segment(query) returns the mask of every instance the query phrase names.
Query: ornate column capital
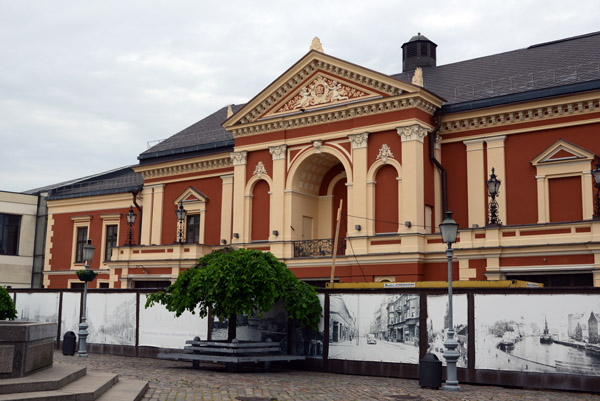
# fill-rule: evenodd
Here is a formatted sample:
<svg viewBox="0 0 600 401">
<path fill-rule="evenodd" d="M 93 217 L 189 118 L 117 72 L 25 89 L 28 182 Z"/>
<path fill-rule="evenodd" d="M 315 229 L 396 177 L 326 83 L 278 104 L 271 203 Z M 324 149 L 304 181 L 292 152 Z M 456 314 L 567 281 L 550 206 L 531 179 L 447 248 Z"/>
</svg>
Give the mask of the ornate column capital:
<svg viewBox="0 0 600 401">
<path fill-rule="evenodd" d="M 367 147 L 369 133 L 368 132 L 364 132 L 364 133 L 348 135 L 352 145 L 352 149 L 368 148 Z"/>
<path fill-rule="evenodd" d="M 241 151 L 239 152 L 231 152 L 230 155 L 232 161 L 234 166 L 241 165 L 246 165 L 247 161 L 247 156 L 248 152 L 246 151 Z"/>
<path fill-rule="evenodd" d="M 428 132 L 427 129 L 419 124 L 413 124 L 413 125 L 402 127 L 397 127 L 397 132 L 401 137 L 402 142 L 414 141 L 418 141 L 422 143 L 424 142 L 424 139 Z"/>
<path fill-rule="evenodd" d="M 277 146 L 273 146 L 269 147 L 269 151 L 272 156 L 272 160 L 284 160 L 286 159 L 286 155 L 287 145 L 281 145 Z"/>
</svg>

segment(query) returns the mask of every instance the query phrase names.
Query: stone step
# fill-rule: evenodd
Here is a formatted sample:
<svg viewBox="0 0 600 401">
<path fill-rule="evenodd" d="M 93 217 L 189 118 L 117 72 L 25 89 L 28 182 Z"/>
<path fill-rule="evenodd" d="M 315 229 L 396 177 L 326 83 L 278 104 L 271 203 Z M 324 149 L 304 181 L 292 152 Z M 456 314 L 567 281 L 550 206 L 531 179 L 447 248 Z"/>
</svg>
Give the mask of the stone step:
<svg viewBox="0 0 600 401">
<path fill-rule="evenodd" d="M 10 394 L 4 394 L 0 395 L 0 401 L 15 401 L 19 400 L 36 401 L 93 401 L 97 399 L 109 390 L 114 385 L 118 382 L 118 375 L 110 373 L 92 371 L 75 381 L 57 390 L 45 391 L 37 391 L 24 393 Z"/>
<path fill-rule="evenodd" d="M 111 388 L 103 395 L 96 401 L 138 401 L 142 399 L 149 386 L 147 381 L 126 379 L 120 378 L 118 383 Z"/>
<path fill-rule="evenodd" d="M 28 392 L 57 390 L 74 381 L 86 375 L 86 367 L 67 365 L 54 365 L 53 367 L 39 371 L 21 378 L 7 379 L 0 380 L 0 394 L 6 394 Z"/>
</svg>

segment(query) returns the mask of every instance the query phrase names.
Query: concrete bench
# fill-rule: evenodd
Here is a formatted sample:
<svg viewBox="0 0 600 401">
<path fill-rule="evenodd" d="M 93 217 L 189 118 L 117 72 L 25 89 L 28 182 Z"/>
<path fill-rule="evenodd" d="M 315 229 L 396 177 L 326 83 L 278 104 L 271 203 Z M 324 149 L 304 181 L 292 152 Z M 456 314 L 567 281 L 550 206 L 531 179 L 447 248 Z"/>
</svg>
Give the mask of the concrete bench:
<svg viewBox="0 0 600 401">
<path fill-rule="evenodd" d="M 159 353 L 158 358 L 163 359 L 192 362 L 193 368 L 199 368 L 199 362 L 225 363 L 228 371 L 233 372 L 239 371 L 241 363 L 264 363 L 265 370 L 269 370 L 271 362 L 282 361 L 305 360 L 305 356 L 287 355 L 282 353 L 280 344 L 275 342 L 241 342 L 234 339 L 231 343 L 208 341 L 201 341 L 198 338 L 186 341 L 185 353 Z"/>
</svg>

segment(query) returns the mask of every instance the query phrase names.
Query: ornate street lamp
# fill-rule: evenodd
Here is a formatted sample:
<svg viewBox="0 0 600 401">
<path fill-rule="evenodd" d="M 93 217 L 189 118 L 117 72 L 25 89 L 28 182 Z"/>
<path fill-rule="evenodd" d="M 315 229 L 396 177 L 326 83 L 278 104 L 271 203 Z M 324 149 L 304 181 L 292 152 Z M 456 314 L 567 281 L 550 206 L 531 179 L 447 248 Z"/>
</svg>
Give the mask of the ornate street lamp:
<svg viewBox="0 0 600 401">
<path fill-rule="evenodd" d="M 492 173 L 490 177 L 487 181 L 488 193 L 491 198 L 489 205 L 489 225 L 498 225 L 502 224 L 498 216 L 498 204 L 496 200 L 501 182 L 502 181 L 498 180 L 494 172 L 496 170 L 492 167 Z"/>
<path fill-rule="evenodd" d="M 132 246 L 133 242 L 133 233 L 132 229 L 136 219 L 136 215 L 133 210 L 132 206 L 130 206 L 130 209 L 126 216 L 129 227 L 128 236 L 128 246 Z"/>
<path fill-rule="evenodd" d="M 599 160 L 596 165 L 594 169 L 593 168 L 592 173 L 595 183 L 596 190 L 595 203 L 595 208 L 593 218 L 596 219 L 600 219 L 600 160 Z"/>
<path fill-rule="evenodd" d="M 84 279 L 83 307 L 81 323 L 79 325 L 79 349 L 78 353 L 79 357 L 87 357 L 86 341 L 88 334 L 87 328 L 88 328 L 86 313 L 87 297 L 87 291 L 88 283 L 89 279 Z M 90 270 L 90 265 L 93 258 L 94 253 L 95 249 L 93 245 L 91 245 L 91 239 L 88 239 L 87 243 L 83 247 L 83 254 L 84 264 L 86 272 Z M 96 277 L 94 275 L 90 276 Z"/>
<path fill-rule="evenodd" d="M 444 386 L 444 390 L 448 390 L 457 391 L 461 389 L 458 385 L 456 364 L 460 355 L 457 350 L 458 344 L 454 337 L 453 313 L 452 292 L 452 260 L 453 254 L 452 243 L 456 242 L 458 228 L 458 224 L 452 219 L 452 212 L 446 211 L 445 217 L 441 224 L 439 225 L 443 242 L 449 244 L 446 251 L 448 262 L 448 310 L 449 324 L 447 338 L 444 344 L 446 350 L 443 355 L 447 362 L 447 378 Z"/>
<path fill-rule="evenodd" d="M 178 242 L 181 243 L 183 242 L 184 233 L 183 230 L 184 221 L 186 217 L 187 213 L 187 212 L 183 207 L 183 203 L 181 199 L 180 201 L 179 207 L 176 211 L 177 219 L 179 224 L 178 237 Z"/>
</svg>

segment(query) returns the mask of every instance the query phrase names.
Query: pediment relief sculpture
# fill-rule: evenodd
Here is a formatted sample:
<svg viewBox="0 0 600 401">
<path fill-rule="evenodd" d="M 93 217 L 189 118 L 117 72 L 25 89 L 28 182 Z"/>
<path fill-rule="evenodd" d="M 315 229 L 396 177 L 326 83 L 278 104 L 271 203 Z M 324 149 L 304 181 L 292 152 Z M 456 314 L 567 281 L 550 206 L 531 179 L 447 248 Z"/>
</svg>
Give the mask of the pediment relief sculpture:
<svg viewBox="0 0 600 401">
<path fill-rule="evenodd" d="M 377 96 L 377 94 L 368 92 L 341 82 L 337 79 L 320 74 L 318 74 L 314 79 L 302 87 L 298 93 L 281 106 L 276 109 L 273 114 L 278 114 L 304 110 L 313 107 L 343 102 L 352 101 L 357 99 Z"/>
</svg>

